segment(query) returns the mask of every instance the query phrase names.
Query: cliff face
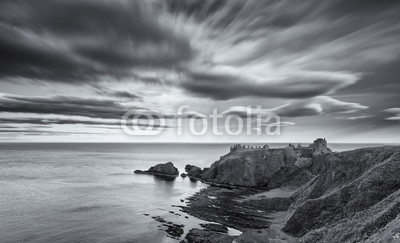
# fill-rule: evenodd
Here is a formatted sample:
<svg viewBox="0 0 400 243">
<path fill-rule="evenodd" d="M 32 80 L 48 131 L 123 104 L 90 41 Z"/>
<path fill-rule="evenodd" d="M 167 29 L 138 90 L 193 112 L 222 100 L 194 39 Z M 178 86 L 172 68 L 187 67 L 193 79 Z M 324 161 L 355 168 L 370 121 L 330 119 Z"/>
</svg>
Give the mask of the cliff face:
<svg viewBox="0 0 400 243">
<path fill-rule="evenodd" d="M 262 208 L 274 211 L 287 211 L 288 215 L 287 219 L 283 224 L 283 231 L 293 236 L 297 236 L 303 242 L 397 242 L 400 238 L 400 147 L 379 147 L 377 148 L 368 148 L 336 153 L 322 153 L 315 155 L 309 160 L 298 160 L 298 156 L 291 148 L 279 149 L 242 149 L 234 151 L 224 156 L 212 165 L 209 170 L 204 173 L 203 179 L 207 181 L 233 185 L 255 187 L 266 186 L 270 189 L 288 186 L 293 190 L 292 194 L 273 197 L 248 200 L 247 204 L 253 206 L 258 205 Z"/>
<path fill-rule="evenodd" d="M 287 233 L 302 237 L 305 242 L 344 242 L 365 241 L 375 234 L 383 233 L 387 226 L 400 214 L 400 175 L 400 147 L 382 147 L 380 148 L 369 148 L 320 156 L 314 160 L 311 171 L 318 176 L 308 184 L 299 189 L 292 198 L 294 202 L 292 207 L 294 211 L 283 229 Z M 400 232 L 399 223 L 397 223 L 397 233 Z M 389 234 L 395 235 L 396 231 Z"/>
<path fill-rule="evenodd" d="M 297 161 L 297 156 L 292 149 L 287 148 L 283 149 L 269 149 L 257 148 L 255 149 L 244 149 L 234 150 L 224 156 L 218 161 L 213 163 L 209 169 L 202 174 L 202 179 L 206 181 L 237 186 L 254 187 L 269 187 L 269 183 L 275 179 L 273 178 L 279 174 L 290 172 L 296 168 L 295 162 Z"/>
</svg>

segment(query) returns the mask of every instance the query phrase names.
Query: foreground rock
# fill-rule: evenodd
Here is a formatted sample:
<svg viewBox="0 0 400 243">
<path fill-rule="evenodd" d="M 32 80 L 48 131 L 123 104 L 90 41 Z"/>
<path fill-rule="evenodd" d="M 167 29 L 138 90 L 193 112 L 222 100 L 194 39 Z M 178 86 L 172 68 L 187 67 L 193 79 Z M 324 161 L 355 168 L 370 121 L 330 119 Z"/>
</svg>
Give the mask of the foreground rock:
<svg viewBox="0 0 400 243">
<path fill-rule="evenodd" d="M 151 218 L 157 221 L 158 222 L 163 224 L 161 225 L 165 227 L 165 231 L 170 238 L 176 239 L 178 240 L 184 232 L 183 227 L 185 226 L 182 224 L 176 224 L 172 222 L 168 222 L 163 218 L 159 216 L 154 216 Z M 147 216 L 149 216 L 149 214 L 144 214 Z"/>
<path fill-rule="evenodd" d="M 209 230 L 204 230 L 196 228 L 190 230 L 183 241 L 180 242 L 185 243 L 210 243 L 214 242 L 223 243 L 232 243 L 235 238 L 235 237 L 224 234 L 221 234 L 217 232 Z"/>
<path fill-rule="evenodd" d="M 175 224 L 170 222 L 166 224 L 163 225 L 167 227 L 166 232 L 170 237 L 175 239 L 179 239 L 180 237 L 184 232 L 183 228 L 185 226 L 180 224 L 179 224 Z"/>
<path fill-rule="evenodd" d="M 216 222 L 234 228 L 243 232 L 241 236 L 231 236 L 222 233 L 227 231 L 224 226 L 212 224 L 202 224 L 203 229 L 194 229 L 187 234 L 185 242 L 233 242 L 233 238 L 237 242 L 298 242 L 297 238 L 289 236 L 280 230 L 271 226 L 271 211 L 265 210 L 260 204 L 247 204 L 243 202 L 243 198 L 249 197 L 250 195 L 261 192 L 259 190 L 243 189 L 239 188 L 229 189 L 218 187 L 210 187 L 200 191 L 200 192 L 189 198 L 188 206 L 182 208 L 183 211 L 207 221 Z"/>
<path fill-rule="evenodd" d="M 176 177 L 180 174 L 179 173 L 178 169 L 174 166 L 172 162 L 168 162 L 164 164 L 159 164 L 155 166 L 151 167 L 147 170 L 145 171 L 139 170 L 135 170 L 134 173 L 139 174 L 148 174 L 157 176 L 172 177 Z"/>
<path fill-rule="evenodd" d="M 218 224 L 206 223 L 202 224 L 200 224 L 204 229 L 217 232 L 224 233 L 228 233 L 228 228 L 226 226 Z"/>
<path fill-rule="evenodd" d="M 240 200 L 244 197 L 251 195 L 256 192 L 248 189 L 243 189 L 237 188 L 233 189 L 229 189 L 217 187 L 211 187 L 200 190 L 202 191 L 187 199 L 189 202 L 186 207 L 181 207 L 183 211 L 197 217 L 207 221 L 214 222 L 240 230 L 245 229 L 254 229 L 267 228 L 269 225 L 269 212 L 265 211 L 257 211 L 260 209 L 256 206 L 248 205 L 243 204 Z"/>
<path fill-rule="evenodd" d="M 183 211 L 205 220 L 215 222 L 241 230 L 243 234 L 235 239 L 236 242 L 303 242 L 398 242 L 400 235 L 400 147 L 387 147 L 369 148 L 337 153 L 333 153 L 327 148 L 325 140 L 316 140 L 313 145 L 305 149 L 300 146 L 281 149 L 265 149 L 257 148 L 247 149 L 242 146 L 236 148 L 216 162 L 202 176 L 203 180 L 220 184 L 251 187 L 246 189 L 236 188 L 230 189 L 218 187 L 211 187 L 204 189 L 190 198 L 187 207 L 183 207 Z M 214 237 L 217 232 L 197 229 L 188 236 L 200 238 Z"/>
</svg>

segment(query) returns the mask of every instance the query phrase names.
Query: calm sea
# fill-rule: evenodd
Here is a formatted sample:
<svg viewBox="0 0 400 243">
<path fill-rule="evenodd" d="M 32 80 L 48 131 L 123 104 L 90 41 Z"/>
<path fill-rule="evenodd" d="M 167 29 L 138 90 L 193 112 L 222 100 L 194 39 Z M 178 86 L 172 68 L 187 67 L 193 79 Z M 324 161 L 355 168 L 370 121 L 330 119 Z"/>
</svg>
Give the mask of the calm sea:
<svg viewBox="0 0 400 243">
<path fill-rule="evenodd" d="M 207 185 L 179 177 L 173 181 L 165 181 L 152 176 L 132 174 L 135 169 L 146 169 L 155 164 L 172 161 L 181 173 L 186 164 L 192 164 L 202 167 L 207 167 L 221 156 L 229 151 L 229 144 L 68 144 L 55 143 L 15 144 L 0 144 L 0 242 L 26 241 L 36 242 L 177 242 L 166 236 L 159 223 L 144 214 L 163 217 L 168 221 L 185 224 L 185 232 L 202 221 L 182 213 L 173 205 L 185 205 L 180 201 Z M 349 144 L 329 144 L 333 150 L 338 151 L 377 145 Z M 287 145 L 270 143 L 270 147 L 282 147 Z M 171 210 L 182 215 L 170 214 Z"/>
</svg>

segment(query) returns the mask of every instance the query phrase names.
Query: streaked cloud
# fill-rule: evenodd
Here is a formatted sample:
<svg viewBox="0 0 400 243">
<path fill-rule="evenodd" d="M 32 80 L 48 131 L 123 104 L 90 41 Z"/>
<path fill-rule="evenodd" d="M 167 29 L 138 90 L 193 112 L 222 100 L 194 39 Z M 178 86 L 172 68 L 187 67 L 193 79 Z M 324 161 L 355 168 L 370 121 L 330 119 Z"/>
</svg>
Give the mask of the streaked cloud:
<svg viewBox="0 0 400 243">
<path fill-rule="evenodd" d="M 5 0 L 0 2 L 0 81 L 3 93 L 0 97 L 0 122 L 9 119 L 5 129 L 23 130 L 29 126 L 97 126 L 100 134 L 104 126 L 115 127 L 122 115 L 129 110 L 144 112 L 158 110 L 168 119 L 177 119 L 176 106 L 187 104 L 203 113 L 192 111 L 179 115 L 185 119 L 193 117 L 202 118 L 206 112 L 216 107 L 228 114 L 247 115 L 246 105 L 262 106 L 261 116 L 271 111 L 290 120 L 292 130 L 299 129 L 312 123 L 315 129 L 323 131 L 364 126 L 362 132 L 376 126 L 388 130 L 397 128 L 400 115 L 398 108 L 384 109 L 388 107 L 399 107 L 400 43 L 399 1 L 351 0 L 324 1 L 314 0 L 297 1 L 255 0 L 116 0 L 22 1 Z"/>
<path fill-rule="evenodd" d="M 262 115 L 260 116 L 267 116 L 272 113 L 284 117 L 293 117 L 312 116 L 316 116 L 321 114 L 340 113 L 353 113 L 364 110 L 368 109 L 368 107 L 361 105 L 357 103 L 353 103 L 340 101 L 326 96 L 319 96 L 314 98 L 303 100 L 294 100 L 284 105 L 269 109 L 258 109 L 249 107 L 245 107 L 241 106 L 232 107 L 225 111 L 224 114 L 233 114 L 245 117 L 249 114 L 252 116 Z"/>
<path fill-rule="evenodd" d="M 400 121 L 400 108 L 390 108 L 382 111 L 388 113 L 392 114 L 392 116 L 385 118 L 385 120 L 398 121 Z"/>
</svg>

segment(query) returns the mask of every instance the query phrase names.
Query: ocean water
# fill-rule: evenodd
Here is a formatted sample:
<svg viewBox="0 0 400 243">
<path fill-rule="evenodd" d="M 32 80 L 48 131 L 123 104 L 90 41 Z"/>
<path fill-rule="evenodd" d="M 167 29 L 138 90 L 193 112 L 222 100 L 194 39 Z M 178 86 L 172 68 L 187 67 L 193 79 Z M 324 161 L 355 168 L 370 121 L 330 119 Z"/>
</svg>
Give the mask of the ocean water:
<svg viewBox="0 0 400 243">
<path fill-rule="evenodd" d="M 202 167 L 207 167 L 221 156 L 229 151 L 229 144 L 69 144 L 58 143 L 47 144 L 42 143 L 28 144 L 0 144 L 0 242 L 30 241 L 34 242 L 177 242 L 167 236 L 158 223 L 149 216 L 160 216 L 171 222 L 185 224 L 185 233 L 190 229 L 197 226 L 202 221 L 181 212 L 174 205 L 185 205 L 181 200 L 203 188 L 205 184 L 178 177 L 173 181 L 166 181 L 153 176 L 132 174 L 135 169 L 146 169 L 158 163 L 172 161 L 181 173 L 186 164 L 192 164 Z M 347 144 L 330 144 L 332 150 L 339 151 L 378 145 Z M 270 143 L 270 147 L 282 147 L 287 145 Z M 171 214 L 171 210 L 182 215 Z M 188 220 L 183 216 L 189 216 Z"/>
</svg>

